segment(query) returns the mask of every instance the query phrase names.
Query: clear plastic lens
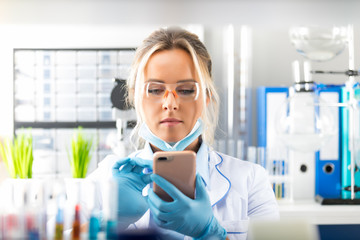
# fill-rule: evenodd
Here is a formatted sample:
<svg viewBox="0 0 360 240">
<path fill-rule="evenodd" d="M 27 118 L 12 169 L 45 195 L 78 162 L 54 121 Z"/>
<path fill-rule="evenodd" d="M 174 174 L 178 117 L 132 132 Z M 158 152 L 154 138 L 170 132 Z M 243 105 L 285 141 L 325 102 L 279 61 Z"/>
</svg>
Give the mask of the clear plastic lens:
<svg viewBox="0 0 360 240">
<path fill-rule="evenodd" d="M 166 86 L 162 84 L 154 83 L 148 83 L 147 90 L 146 92 L 148 97 L 161 97 L 165 94 L 166 88 Z"/>
<path fill-rule="evenodd" d="M 196 87 L 195 83 L 183 83 L 185 84 L 180 84 L 176 89 L 176 93 L 180 96 L 185 97 L 189 97 L 194 98 L 196 95 L 197 90 Z"/>
<path fill-rule="evenodd" d="M 148 82 L 145 86 L 146 97 L 150 100 L 158 102 L 168 95 L 168 93 L 173 93 L 175 97 L 185 101 L 192 101 L 196 100 L 199 94 L 199 90 L 198 83 L 196 82 L 188 82 L 172 84 L 168 84 L 156 82 Z"/>
</svg>

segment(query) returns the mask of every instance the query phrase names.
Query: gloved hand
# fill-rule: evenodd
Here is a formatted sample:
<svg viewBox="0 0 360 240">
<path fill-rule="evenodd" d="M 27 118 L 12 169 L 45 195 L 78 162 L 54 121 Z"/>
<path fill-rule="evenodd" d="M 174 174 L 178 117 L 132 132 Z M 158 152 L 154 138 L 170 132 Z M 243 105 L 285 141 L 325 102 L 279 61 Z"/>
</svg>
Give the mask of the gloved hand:
<svg viewBox="0 0 360 240">
<path fill-rule="evenodd" d="M 147 198 L 142 195 L 142 191 L 145 186 L 151 182 L 150 175 L 152 174 L 147 174 L 143 173 L 144 168 L 148 168 L 152 169 L 153 160 L 147 160 L 139 158 L 125 158 L 116 162 L 112 168 L 112 174 L 113 178 L 117 181 L 118 185 L 118 216 L 121 224 L 124 229 L 130 224 L 135 222 L 142 217 L 148 209 Z"/>
<path fill-rule="evenodd" d="M 186 196 L 173 185 L 158 175 L 154 174 L 151 177 L 152 180 L 172 197 L 174 201 L 168 202 L 161 200 L 150 188 L 148 195 L 148 201 L 150 210 L 153 216 L 154 222 L 160 227 L 172 230 L 197 239 L 226 239 L 226 230 L 219 224 L 212 211 L 212 207 L 203 182 L 200 175 L 196 175 L 196 195 L 194 200 Z"/>
</svg>

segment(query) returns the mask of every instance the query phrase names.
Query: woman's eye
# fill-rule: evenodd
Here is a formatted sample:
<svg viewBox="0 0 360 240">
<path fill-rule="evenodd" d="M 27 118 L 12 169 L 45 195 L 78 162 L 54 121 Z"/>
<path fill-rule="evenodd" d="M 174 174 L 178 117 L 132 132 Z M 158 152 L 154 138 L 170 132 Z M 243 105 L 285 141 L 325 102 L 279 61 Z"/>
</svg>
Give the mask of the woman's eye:
<svg viewBox="0 0 360 240">
<path fill-rule="evenodd" d="M 152 95 L 160 95 L 164 93 L 164 90 L 159 88 L 156 88 L 152 89 L 148 89 L 148 93 Z"/>
<path fill-rule="evenodd" d="M 178 93 L 178 94 L 186 96 L 187 95 L 193 95 L 195 91 L 194 89 L 181 89 L 177 91 Z"/>
</svg>

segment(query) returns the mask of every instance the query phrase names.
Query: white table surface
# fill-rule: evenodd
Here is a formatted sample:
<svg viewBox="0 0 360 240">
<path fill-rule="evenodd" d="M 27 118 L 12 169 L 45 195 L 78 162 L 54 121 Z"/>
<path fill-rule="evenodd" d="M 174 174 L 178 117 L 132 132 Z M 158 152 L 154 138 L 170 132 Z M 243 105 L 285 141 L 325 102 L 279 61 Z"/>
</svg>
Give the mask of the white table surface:
<svg viewBox="0 0 360 240">
<path fill-rule="evenodd" d="M 360 224 L 360 205 L 322 205 L 312 200 L 298 200 L 294 201 L 278 202 L 281 220 L 294 220 L 303 219 L 307 221 L 312 224 Z"/>
</svg>

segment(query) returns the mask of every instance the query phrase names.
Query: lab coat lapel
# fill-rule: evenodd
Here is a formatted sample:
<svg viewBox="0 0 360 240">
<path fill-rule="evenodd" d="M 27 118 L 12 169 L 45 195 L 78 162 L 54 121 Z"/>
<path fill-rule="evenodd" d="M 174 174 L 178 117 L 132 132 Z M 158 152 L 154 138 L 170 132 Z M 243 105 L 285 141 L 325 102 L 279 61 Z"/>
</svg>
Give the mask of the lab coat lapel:
<svg viewBox="0 0 360 240">
<path fill-rule="evenodd" d="M 213 151 L 211 151 L 210 153 L 209 151 L 210 157 L 210 162 L 209 160 L 210 168 L 210 185 L 208 188 L 208 193 L 210 200 L 212 206 L 216 205 L 219 202 L 226 196 L 229 191 L 231 187 L 231 184 L 222 171 L 223 170 L 222 168 L 223 158 L 219 155 Z"/>
<path fill-rule="evenodd" d="M 151 148 L 149 143 L 147 141 L 146 143 L 143 150 L 139 151 L 136 155 L 135 153 L 135 157 L 137 157 L 148 160 L 152 160 L 153 158 L 153 152 Z"/>
</svg>

